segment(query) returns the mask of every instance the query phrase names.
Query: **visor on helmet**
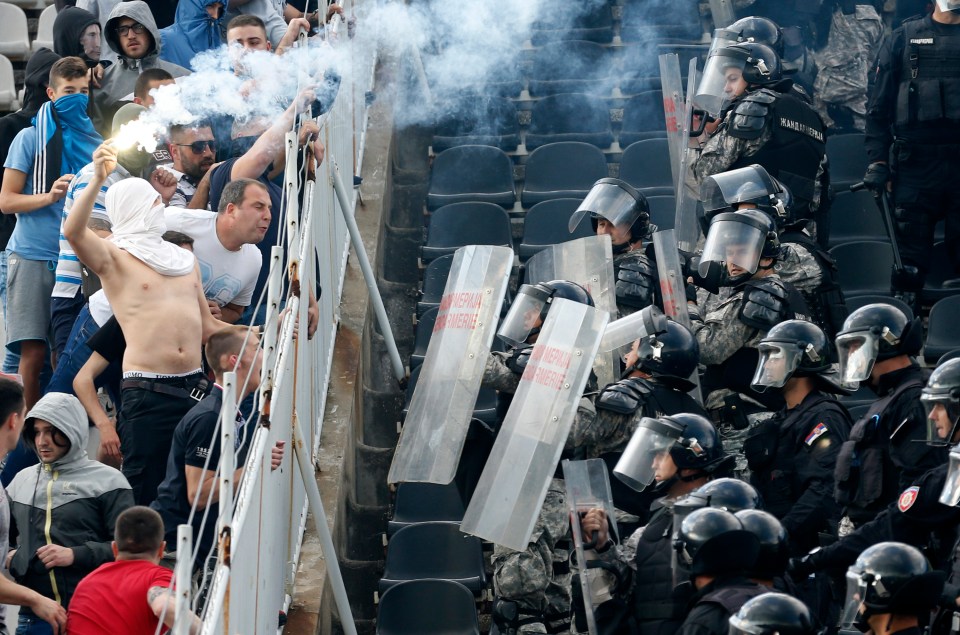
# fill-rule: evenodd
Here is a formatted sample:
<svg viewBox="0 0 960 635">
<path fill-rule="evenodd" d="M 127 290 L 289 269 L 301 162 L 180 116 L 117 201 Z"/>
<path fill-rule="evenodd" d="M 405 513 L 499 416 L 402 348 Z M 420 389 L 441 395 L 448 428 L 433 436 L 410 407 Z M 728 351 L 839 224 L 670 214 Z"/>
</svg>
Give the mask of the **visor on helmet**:
<svg viewBox="0 0 960 635">
<path fill-rule="evenodd" d="M 518 347 L 526 344 L 528 339 L 532 334 L 537 333 L 542 326 L 543 314 L 544 309 L 549 302 L 551 294 L 546 290 L 534 285 L 523 285 L 518 291 L 517 295 L 501 325 L 497 335 L 510 346 Z"/>
</svg>

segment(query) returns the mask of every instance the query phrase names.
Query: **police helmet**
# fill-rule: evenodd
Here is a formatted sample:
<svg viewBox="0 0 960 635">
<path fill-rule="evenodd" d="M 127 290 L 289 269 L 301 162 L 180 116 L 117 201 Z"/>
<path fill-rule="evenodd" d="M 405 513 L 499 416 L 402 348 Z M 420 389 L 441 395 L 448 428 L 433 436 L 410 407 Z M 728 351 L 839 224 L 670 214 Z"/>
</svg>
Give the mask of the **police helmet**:
<svg viewBox="0 0 960 635">
<path fill-rule="evenodd" d="M 844 383 L 853 383 L 863 381 L 870 377 L 874 363 L 903 355 L 913 356 L 919 353 L 923 343 L 922 327 L 919 318 L 911 320 L 898 308 L 886 303 L 877 303 L 864 306 L 852 312 L 845 321 L 835 340 L 838 351 L 841 378 Z"/>
<path fill-rule="evenodd" d="M 597 231 L 599 220 L 603 219 L 616 226 L 630 224 L 630 244 L 648 238 L 655 227 L 651 225 L 649 204 L 644 194 L 624 181 L 613 178 L 602 178 L 595 182 L 591 189 L 569 220 L 568 229 L 573 232 L 585 214 L 590 214 L 591 222 L 594 232 Z M 624 243 L 619 251 L 625 250 L 628 246 Z M 614 245 L 614 253 L 618 251 L 618 245 Z"/>
<path fill-rule="evenodd" d="M 788 320 L 773 326 L 758 344 L 759 360 L 751 385 L 755 390 L 762 392 L 769 388 L 781 388 L 792 377 L 802 377 L 817 376 L 830 369 L 830 345 L 826 335 L 816 324 L 802 320 Z"/>
<path fill-rule="evenodd" d="M 666 379 L 682 390 L 689 390 L 694 386 L 688 379 L 697 368 L 699 360 L 699 343 L 688 328 L 672 320 L 667 320 L 665 332 L 653 334 L 641 339 L 637 349 L 637 368 L 659 379 Z"/>
<path fill-rule="evenodd" d="M 738 518 L 732 513 L 725 510 L 713 508 L 703 508 L 695 511 L 682 520 L 674 543 L 678 564 L 692 575 L 715 575 L 739 573 L 749 571 L 754 565 L 760 551 L 759 541 L 753 534 L 744 529 Z"/>
<path fill-rule="evenodd" d="M 817 635 L 818 630 L 814 624 L 810 611 L 804 603 L 794 597 L 781 593 L 767 593 L 747 600 L 738 612 L 729 618 L 729 635 Z"/>
<path fill-rule="evenodd" d="M 675 502 L 673 507 L 676 527 L 687 516 L 695 510 L 708 507 L 723 509 L 732 513 L 747 509 L 762 509 L 761 497 L 755 488 L 748 483 L 735 478 L 724 477 L 712 480 L 687 495 L 680 498 Z"/>
<path fill-rule="evenodd" d="M 757 16 L 750 16 L 739 19 L 724 29 L 735 36 L 737 43 L 748 42 L 753 42 L 767 45 L 776 52 L 779 57 L 783 58 L 784 44 L 782 31 L 776 23 L 768 18 Z"/>
<path fill-rule="evenodd" d="M 921 393 L 921 402 L 924 406 L 927 415 L 928 433 L 928 444 L 939 446 L 953 445 L 960 417 L 960 359 L 951 359 L 940 364 L 932 373 Z M 940 408 L 951 425 L 949 432 L 945 437 L 941 438 L 937 424 L 941 417 Z"/>
<path fill-rule="evenodd" d="M 787 532 L 779 520 L 768 512 L 756 509 L 740 510 L 735 514 L 745 529 L 753 534 L 758 540 L 760 544 L 760 555 L 755 566 L 749 572 L 752 577 L 769 580 L 782 576 L 786 571 L 789 558 L 788 539 Z"/>
<path fill-rule="evenodd" d="M 718 212 L 750 208 L 742 206 L 750 205 L 767 214 L 775 223 L 775 229 L 779 231 L 794 224 L 791 214 L 792 197 L 788 188 L 758 163 L 716 174 L 704 178 L 700 187 L 700 198 L 704 212 L 701 221 L 706 224 L 705 232 L 714 217 Z"/>
<path fill-rule="evenodd" d="M 539 333 L 554 300 L 559 298 L 568 300 L 589 306 L 594 306 L 592 298 L 588 291 L 579 284 L 565 280 L 555 280 L 550 282 L 522 285 L 499 329 L 497 335 L 509 345 L 515 347 L 525 346 L 531 336 Z"/>
<path fill-rule="evenodd" d="M 782 69 L 780 57 L 770 46 L 756 42 L 743 42 L 721 49 L 723 55 L 736 58 L 742 59 L 744 63 L 742 71 L 744 81 L 749 85 L 764 86 L 774 84 L 782 80 Z"/>
<path fill-rule="evenodd" d="M 720 271 L 720 285 L 725 286 L 736 286 L 750 279 L 760 267 L 760 258 L 778 259 L 782 253 L 774 222 L 767 214 L 756 209 L 746 209 L 737 211 L 717 214 L 711 221 L 698 266 L 699 275 L 708 279 L 719 267 Z M 728 265 L 739 267 L 743 272 L 736 275 L 730 273 Z"/>
<path fill-rule="evenodd" d="M 933 570 L 924 555 L 915 547 L 897 542 L 883 542 L 867 548 L 847 570 L 847 594 L 840 628 L 870 627 L 867 622 L 870 617 L 880 614 L 890 614 L 916 616 L 927 614 L 936 604 L 944 583 L 945 575 L 941 572 Z"/>
</svg>

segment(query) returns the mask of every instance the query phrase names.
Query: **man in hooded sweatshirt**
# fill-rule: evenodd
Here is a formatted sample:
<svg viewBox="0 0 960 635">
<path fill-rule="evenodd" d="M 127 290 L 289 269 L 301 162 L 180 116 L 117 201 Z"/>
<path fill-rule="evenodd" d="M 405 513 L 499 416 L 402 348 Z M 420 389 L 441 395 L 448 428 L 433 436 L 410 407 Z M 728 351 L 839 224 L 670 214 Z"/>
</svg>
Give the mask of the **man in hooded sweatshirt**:
<svg viewBox="0 0 960 635">
<path fill-rule="evenodd" d="M 161 36 L 149 7 L 143 0 L 133 0 L 119 3 L 110 14 L 105 27 L 104 38 L 109 46 L 118 56 L 118 61 L 107 68 L 101 81 L 101 87 L 96 96 L 95 101 L 103 116 L 103 121 L 109 123 L 121 100 L 133 93 L 139 73 L 150 68 L 161 68 L 167 71 L 175 78 L 189 74 L 188 70 L 176 64 L 161 59 Z"/>
<path fill-rule="evenodd" d="M 66 608 L 80 579 L 102 564 L 113 560 L 112 545 L 113 531 L 118 515 L 134 504 L 130 486 L 120 471 L 87 458 L 88 424 L 86 413 L 77 398 L 63 393 L 50 393 L 42 398 L 27 415 L 22 436 L 42 461 L 38 466 L 20 471 L 7 490 L 11 508 L 11 539 L 16 545 L 10 560 L 10 571 L 16 582 L 54 600 Z M 35 615 L 29 607 L 21 607 L 17 633 L 52 633 L 49 624 Z"/>
<path fill-rule="evenodd" d="M 161 31 L 162 47 L 161 59 L 191 69 L 191 62 L 194 56 L 209 50 L 217 49 L 223 44 L 222 29 L 224 10 L 224 0 L 180 0 L 177 6 L 175 23 Z"/>
<path fill-rule="evenodd" d="M 58 13 L 53 26 L 53 44 L 54 52 L 63 57 L 72 56 L 80 57 L 91 66 L 99 64 L 101 53 L 101 27 L 96 17 L 92 13 L 76 7 L 66 7 Z"/>
</svg>

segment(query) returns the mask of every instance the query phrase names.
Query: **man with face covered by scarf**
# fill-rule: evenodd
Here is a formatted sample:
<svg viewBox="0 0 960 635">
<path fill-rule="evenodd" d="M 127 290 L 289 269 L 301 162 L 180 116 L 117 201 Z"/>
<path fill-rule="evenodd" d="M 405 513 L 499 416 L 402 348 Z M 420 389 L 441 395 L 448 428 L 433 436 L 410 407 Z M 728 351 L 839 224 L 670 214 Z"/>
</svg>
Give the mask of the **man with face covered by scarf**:
<svg viewBox="0 0 960 635">
<path fill-rule="evenodd" d="M 124 472 L 131 484 L 137 504 L 150 504 L 163 477 L 174 428 L 183 415 L 206 394 L 207 384 L 201 369 L 201 346 L 208 336 L 227 325 L 212 316 L 204 296 L 199 269 L 192 253 L 161 240 L 165 227 L 162 199 L 146 180 L 130 177 L 111 186 L 106 193 L 106 212 L 112 224 L 113 236 L 104 240 L 87 227 L 98 191 L 117 166 L 117 150 L 105 142 L 94 153 L 95 170 L 88 187 L 79 193 L 63 226 L 63 233 L 81 261 L 99 276 L 128 344 L 123 358 L 122 405 L 118 421 Z"/>
</svg>

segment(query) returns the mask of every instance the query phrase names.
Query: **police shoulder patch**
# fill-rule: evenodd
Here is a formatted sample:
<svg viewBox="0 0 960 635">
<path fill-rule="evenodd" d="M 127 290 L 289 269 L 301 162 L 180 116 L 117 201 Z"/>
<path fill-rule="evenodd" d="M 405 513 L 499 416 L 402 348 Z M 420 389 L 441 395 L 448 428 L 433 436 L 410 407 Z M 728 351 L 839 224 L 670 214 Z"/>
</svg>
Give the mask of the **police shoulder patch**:
<svg viewBox="0 0 960 635">
<path fill-rule="evenodd" d="M 829 431 L 827 427 L 822 421 L 815 426 L 805 438 L 804 442 L 807 446 L 811 446 L 823 435 Z"/>
<path fill-rule="evenodd" d="M 908 511 L 917 500 L 920 488 L 917 486 L 911 486 L 911 487 L 902 492 L 898 500 L 898 509 L 902 512 Z"/>
</svg>

